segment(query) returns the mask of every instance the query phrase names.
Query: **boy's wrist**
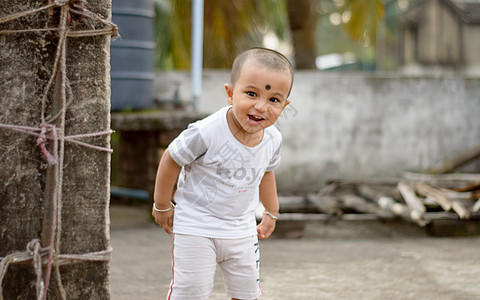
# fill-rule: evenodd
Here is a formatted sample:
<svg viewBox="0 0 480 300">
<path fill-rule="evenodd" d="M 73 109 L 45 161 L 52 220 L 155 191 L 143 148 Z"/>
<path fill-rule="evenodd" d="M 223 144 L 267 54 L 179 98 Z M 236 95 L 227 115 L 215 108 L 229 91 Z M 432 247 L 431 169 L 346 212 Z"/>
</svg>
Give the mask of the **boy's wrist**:
<svg viewBox="0 0 480 300">
<path fill-rule="evenodd" d="M 153 209 L 158 212 L 166 212 L 174 208 L 175 206 L 175 204 L 174 203 L 170 201 L 170 205 L 169 207 L 165 209 L 161 209 L 157 208 L 155 201 L 153 204 Z"/>
<path fill-rule="evenodd" d="M 262 214 L 266 215 L 275 220 L 278 220 L 278 215 L 279 215 L 278 213 L 274 214 L 268 211 L 264 211 L 264 213 Z"/>
</svg>

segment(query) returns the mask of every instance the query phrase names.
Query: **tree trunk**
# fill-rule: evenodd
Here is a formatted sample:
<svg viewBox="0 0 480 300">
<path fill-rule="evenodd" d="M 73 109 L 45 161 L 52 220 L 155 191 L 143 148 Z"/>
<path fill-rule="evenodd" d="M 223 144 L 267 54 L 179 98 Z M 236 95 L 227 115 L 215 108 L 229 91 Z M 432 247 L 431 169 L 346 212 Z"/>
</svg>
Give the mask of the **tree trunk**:
<svg viewBox="0 0 480 300">
<path fill-rule="evenodd" d="M 25 251 L 27 244 L 34 239 L 42 239 L 46 233 L 42 228 L 42 219 L 46 211 L 44 190 L 47 165 L 34 136 L 6 129 L 0 127 L 0 259 L 16 251 Z M 110 153 L 100 151 L 65 142 L 62 193 L 60 254 L 85 254 L 109 249 L 109 187 Z M 53 64 L 59 42 L 58 34 L 50 31 L 31 33 L 0 34 L 0 104 L 2 108 L 0 123 L 36 127 L 41 123 L 41 99 L 50 76 L 54 73 Z M 110 35 L 66 38 L 66 76 L 70 82 L 72 97 L 66 97 L 69 103 L 64 120 L 65 136 L 105 131 L 110 128 L 110 96 L 109 63 Z M 98 261 L 85 260 L 60 266 L 61 278 L 67 299 L 109 299 L 109 260 Z M 10 264 L 3 282 L 3 295 L 5 299 L 36 299 L 37 295 L 35 287 L 36 277 L 31 261 L 24 264 Z M 39 12 L 0 24 L 0 30 L 33 29 L 59 26 L 59 7 Z M 12 0 L 0 2 L 0 18 L 46 5 L 50 1 L 42 0 Z M 88 0 L 88 9 L 107 20 L 111 19 L 111 0 Z M 47 299 L 60 299 L 60 289 L 52 268 Z M 82 140 L 103 147 L 109 147 L 109 136 L 104 135 Z M 53 111 L 54 88 L 50 88 L 46 104 L 46 116 Z M 82 25 L 87 17 L 78 18 L 77 14 L 70 14 L 70 25 L 76 22 L 84 30 L 90 30 L 89 26 Z M 48 213 L 46 220 L 53 218 Z"/>
<path fill-rule="evenodd" d="M 316 28 L 318 15 L 316 9 L 316 0 L 287 0 L 289 20 L 290 27 L 292 35 L 293 44 L 295 55 L 295 62 L 294 62 L 296 69 L 316 69 Z"/>
</svg>

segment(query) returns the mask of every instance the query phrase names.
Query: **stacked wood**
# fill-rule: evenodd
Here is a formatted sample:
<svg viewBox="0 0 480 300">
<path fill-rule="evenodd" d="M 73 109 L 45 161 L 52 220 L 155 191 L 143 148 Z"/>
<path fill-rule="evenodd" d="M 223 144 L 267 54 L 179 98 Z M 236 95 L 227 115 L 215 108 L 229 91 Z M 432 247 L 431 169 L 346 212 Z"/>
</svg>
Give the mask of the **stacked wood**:
<svg viewBox="0 0 480 300">
<path fill-rule="evenodd" d="M 314 197 L 309 197 L 310 201 L 323 213 L 335 216 L 342 217 L 345 213 L 370 214 L 376 214 L 378 218 L 383 219 L 400 218 L 417 224 L 422 227 L 434 220 L 446 219 L 459 220 L 480 219 L 480 174 L 441 174 L 433 175 L 413 173 L 404 173 L 401 178 L 384 179 L 336 180 L 330 180 L 324 188 Z"/>
</svg>

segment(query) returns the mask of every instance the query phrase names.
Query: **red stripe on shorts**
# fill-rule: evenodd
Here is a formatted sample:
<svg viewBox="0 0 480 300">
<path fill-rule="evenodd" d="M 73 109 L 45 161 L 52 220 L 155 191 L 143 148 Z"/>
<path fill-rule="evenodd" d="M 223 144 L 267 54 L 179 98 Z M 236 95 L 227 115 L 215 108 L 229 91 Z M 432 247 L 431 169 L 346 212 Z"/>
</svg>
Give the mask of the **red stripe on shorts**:
<svg viewBox="0 0 480 300">
<path fill-rule="evenodd" d="M 172 277 L 170 286 L 169 291 L 167 298 L 169 300 L 171 299 L 172 290 L 174 281 L 174 244 L 175 234 L 173 234 L 172 243 Z"/>
</svg>

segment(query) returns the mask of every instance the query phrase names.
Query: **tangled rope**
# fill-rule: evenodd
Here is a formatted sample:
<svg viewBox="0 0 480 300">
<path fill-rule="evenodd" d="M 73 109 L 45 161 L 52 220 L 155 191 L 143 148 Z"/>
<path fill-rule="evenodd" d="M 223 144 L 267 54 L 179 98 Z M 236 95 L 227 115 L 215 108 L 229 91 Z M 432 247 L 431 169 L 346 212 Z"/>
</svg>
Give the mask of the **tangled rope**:
<svg viewBox="0 0 480 300">
<path fill-rule="evenodd" d="M 46 10 L 60 7 L 60 21 L 58 27 L 50 28 L 11 30 L 1 30 L 0 34 L 16 34 L 48 31 L 57 33 L 59 42 L 56 50 L 52 73 L 44 90 L 41 100 L 41 118 L 39 125 L 35 127 L 9 124 L 0 124 L 0 128 L 14 131 L 37 137 L 36 142 L 44 156 L 54 177 L 54 184 L 51 195 L 51 222 L 48 245 L 43 245 L 37 238 L 28 243 L 25 251 L 14 252 L 0 259 L 0 300 L 3 300 L 2 282 L 10 265 L 32 261 L 36 276 L 36 294 L 38 300 L 46 299 L 52 266 L 55 267 L 57 282 L 62 299 L 67 299 L 61 280 L 59 266 L 80 261 L 105 261 L 110 259 L 112 249 L 110 248 L 104 251 L 81 254 L 60 254 L 62 191 L 64 151 L 64 143 L 68 142 L 92 149 L 112 153 L 110 148 L 93 145 L 79 140 L 81 139 L 112 134 L 112 130 L 83 134 L 65 136 L 65 113 L 68 105 L 67 98 L 72 99 L 72 91 L 67 77 L 66 58 L 66 42 L 68 37 L 81 37 L 107 35 L 114 37 L 119 34 L 116 25 L 99 15 L 88 10 L 83 0 L 49 0 L 49 4 L 26 11 L 5 16 L 0 18 L 0 24 L 8 22 Z M 49 118 L 46 117 L 46 107 L 48 95 L 55 81 L 60 84 L 59 104 L 60 110 L 54 115 Z M 103 28 L 94 28 L 90 30 L 71 30 L 67 24 L 71 13 L 101 24 Z M 45 267 L 45 274 L 42 273 Z"/>
</svg>

